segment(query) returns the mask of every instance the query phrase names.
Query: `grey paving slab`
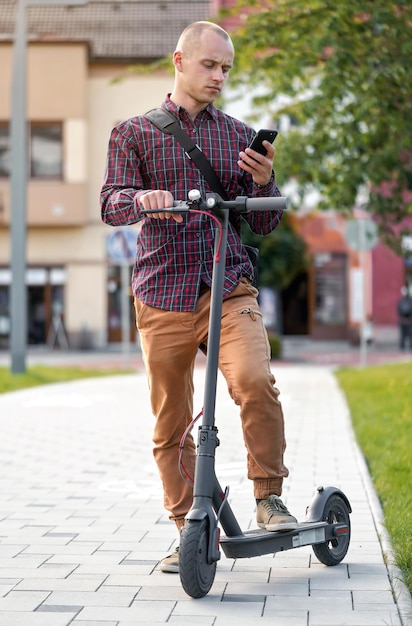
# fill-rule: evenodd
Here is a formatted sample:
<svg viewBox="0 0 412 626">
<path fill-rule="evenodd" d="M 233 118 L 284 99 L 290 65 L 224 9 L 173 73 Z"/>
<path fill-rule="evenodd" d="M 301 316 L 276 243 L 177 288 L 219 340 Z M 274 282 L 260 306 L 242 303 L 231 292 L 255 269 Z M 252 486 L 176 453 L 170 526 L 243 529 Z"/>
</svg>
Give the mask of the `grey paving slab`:
<svg viewBox="0 0 412 626">
<path fill-rule="evenodd" d="M 0 614 L 0 624 L 3 626 L 69 626 L 76 615 L 76 612 L 72 611 L 71 612 L 67 611 L 61 612 L 57 611 L 48 613 L 40 612 L 35 613 L 31 612 L 18 612 L 14 611 L 5 611 Z"/>
<path fill-rule="evenodd" d="M 290 510 L 301 520 L 317 486 L 330 484 L 342 489 L 352 503 L 352 538 L 347 557 L 338 566 L 329 568 L 318 562 L 310 546 L 272 555 L 234 561 L 222 555 L 211 591 L 206 597 L 195 601 L 184 593 L 178 576 L 163 574 L 157 568 L 157 562 L 177 544 L 177 534 L 163 507 L 159 479 L 151 452 L 152 419 L 148 401 L 147 385 L 144 373 L 56 384 L 0 396 L 1 443 L 0 458 L 0 626 L 126 626 L 148 624 L 240 626 L 256 623 L 284 626 L 407 626 L 412 624 L 412 603 L 390 559 L 390 545 L 382 525 L 380 508 L 350 426 L 348 409 L 330 368 L 321 366 L 278 364 L 274 368 L 286 416 L 287 441 L 286 462 L 291 472 L 282 495 Z M 246 456 L 236 408 L 228 396 L 223 382 L 219 378 L 217 410 L 220 443 L 217 453 L 217 472 L 223 486 L 230 485 L 230 501 L 243 529 L 255 526 L 252 487 L 245 476 Z M 195 410 L 201 410 L 204 369 L 198 366 L 195 375 Z"/>
</svg>

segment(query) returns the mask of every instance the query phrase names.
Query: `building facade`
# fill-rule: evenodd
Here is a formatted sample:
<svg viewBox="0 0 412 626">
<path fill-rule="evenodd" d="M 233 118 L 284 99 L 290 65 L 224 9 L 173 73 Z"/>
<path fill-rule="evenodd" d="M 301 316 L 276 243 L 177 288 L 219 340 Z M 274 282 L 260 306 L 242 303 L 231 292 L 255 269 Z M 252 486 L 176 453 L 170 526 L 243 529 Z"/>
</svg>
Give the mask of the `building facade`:
<svg viewBox="0 0 412 626">
<path fill-rule="evenodd" d="M 162 3 L 90 0 L 85 6 L 61 7 L 27 7 L 27 109 L 29 169 L 27 187 L 27 270 L 28 342 L 75 347 L 99 347 L 122 340 L 121 315 L 122 270 L 123 260 L 115 253 L 108 255 L 113 246 L 108 246 L 113 229 L 103 224 L 100 218 L 99 197 L 110 130 L 120 121 L 159 105 L 172 85 L 173 75 L 163 70 L 153 73 L 132 73 L 130 66 L 145 65 L 170 53 L 184 27 L 193 21 L 209 18 L 209 2 L 166 1 Z M 10 149 L 11 87 L 16 1 L 4 0 L 0 6 L 0 283 L 0 347 L 8 347 L 10 330 L 10 286 L 12 279 L 10 264 L 10 223 L 12 219 L 10 204 Z M 135 338 L 133 311 L 130 305 L 130 335 Z"/>
<path fill-rule="evenodd" d="M 148 63 L 170 54 L 182 29 L 192 21 L 210 18 L 225 3 L 194 0 L 153 2 L 116 0 L 90 0 L 83 6 L 31 6 L 27 8 L 27 108 L 29 173 L 27 184 L 27 269 L 28 343 L 90 348 L 100 348 L 123 339 L 122 294 L 126 288 L 124 267 L 130 260 L 115 243 L 114 229 L 101 223 L 99 197 L 110 130 L 119 121 L 159 105 L 172 86 L 174 76 L 166 70 L 131 72 L 131 66 L 147 67 Z M 311 260 L 310 268 L 282 294 L 283 330 L 285 334 L 302 334 L 321 339 L 339 338 L 352 340 L 358 336 L 362 315 L 359 303 L 363 292 L 367 319 L 373 321 L 375 327 L 396 328 L 396 304 L 400 288 L 412 269 L 381 244 L 364 255 L 352 250 L 346 241 L 344 220 L 333 214 L 317 214 L 312 212 L 296 216 L 296 227 L 307 244 Z M 12 279 L 10 264 L 10 224 L 12 219 L 10 203 L 10 149 L 11 89 L 16 0 L 1 0 L 0 13 L 0 348 L 8 348 L 10 331 L 10 286 Z M 133 311 L 129 297 L 130 340 L 136 339 Z M 237 102 L 236 115 L 245 119 L 248 114 L 247 103 Z M 130 226 L 124 238 L 132 248 L 135 230 Z"/>
</svg>

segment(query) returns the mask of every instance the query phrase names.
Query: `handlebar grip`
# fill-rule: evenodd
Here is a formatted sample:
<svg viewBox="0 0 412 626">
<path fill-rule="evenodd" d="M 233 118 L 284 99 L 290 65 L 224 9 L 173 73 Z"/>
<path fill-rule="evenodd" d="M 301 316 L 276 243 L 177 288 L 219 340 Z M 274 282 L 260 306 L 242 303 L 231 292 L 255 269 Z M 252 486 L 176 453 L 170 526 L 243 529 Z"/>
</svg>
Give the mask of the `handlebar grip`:
<svg viewBox="0 0 412 626">
<path fill-rule="evenodd" d="M 186 201 L 177 200 L 179 201 L 174 200 L 173 203 L 173 207 L 169 207 L 161 209 L 150 209 L 146 210 L 142 209 L 141 211 L 141 215 L 149 215 L 159 213 L 163 213 L 180 214 L 189 212 L 189 207 Z"/>
<path fill-rule="evenodd" d="M 281 196 L 274 197 L 264 197 L 246 198 L 246 211 L 283 211 L 288 209 L 290 204 L 289 198 Z"/>
</svg>

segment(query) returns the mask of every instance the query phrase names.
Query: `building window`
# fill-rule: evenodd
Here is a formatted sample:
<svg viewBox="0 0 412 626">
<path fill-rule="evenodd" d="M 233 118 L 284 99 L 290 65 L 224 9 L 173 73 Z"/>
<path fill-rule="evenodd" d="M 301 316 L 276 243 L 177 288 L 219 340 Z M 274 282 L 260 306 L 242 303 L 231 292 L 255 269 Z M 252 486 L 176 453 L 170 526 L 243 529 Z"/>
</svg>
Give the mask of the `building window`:
<svg viewBox="0 0 412 626">
<path fill-rule="evenodd" d="M 10 148 L 9 131 L 9 127 L 7 123 L 0 123 L 0 177 L 8 177 L 10 174 Z"/>
<path fill-rule="evenodd" d="M 40 123 L 32 122 L 29 128 L 29 141 L 30 151 L 29 174 L 31 178 L 42 178 L 63 179 L 63 132 L 61 123 Z M 10 128 L 8 124 L 0 122 L 0 177 L 10 177 L 11 167 Z"/>
<path fill-rule="evenodd" d="M 54 178 L 63 179 L 63 174 L 62 126 L 60 123 L 46 124 L 42 124 L 32 123 L 30 129 L 30 174 L 31 178 Z"/>
</svg>

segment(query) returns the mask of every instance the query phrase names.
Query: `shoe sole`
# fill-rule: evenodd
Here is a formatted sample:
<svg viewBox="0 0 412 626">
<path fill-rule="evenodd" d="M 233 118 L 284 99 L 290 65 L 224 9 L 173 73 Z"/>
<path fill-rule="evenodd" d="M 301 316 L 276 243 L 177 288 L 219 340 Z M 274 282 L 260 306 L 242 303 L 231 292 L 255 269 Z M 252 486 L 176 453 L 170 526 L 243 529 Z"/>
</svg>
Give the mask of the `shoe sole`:
<svg viewBox="0 0 412 626">
<path fill-rule="evenodd" d="M 282 523 L 270 524 L 258 523 L 259 528 L 265 529 L 270 532 L 285 532 L 297 529 L 298 527 L 298 522 L 286 522 Z"/>
<path fill-rule="evenodd" d="M 179 567 L 177 564 L 176 566 L 170 565 L 160 565 L 159 567 L 160 571 L 167 573 L 179 573 Z"/>
</svg>

